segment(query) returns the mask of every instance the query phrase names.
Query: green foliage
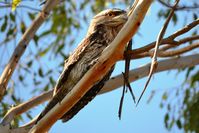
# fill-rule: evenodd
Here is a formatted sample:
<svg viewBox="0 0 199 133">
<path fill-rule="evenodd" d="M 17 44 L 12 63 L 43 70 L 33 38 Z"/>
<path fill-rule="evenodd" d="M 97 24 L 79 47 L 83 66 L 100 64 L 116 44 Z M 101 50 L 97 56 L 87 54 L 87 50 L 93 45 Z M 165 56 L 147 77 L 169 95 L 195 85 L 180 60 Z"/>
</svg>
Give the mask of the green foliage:
<svg viewBox="0 0 199 133">
<path fill-rule="evenodd" d="M 199 114 L 198 116 L 199 108 L 199 87 L 198 89 L 199 83 L 199 69 L 198 71 L 196 67 L 193 67 L 186 69 L 186 75 L 187 77 L 183 86 L 173 90 L 165 92 L 162 97 L 162 101 L 160 105 L 162 107 L 167 107 L 167 112 L 164 119 L 165 127 L 169 130 L 170 130 L 176 125 L 179 129 L 183 129 L 187 133 L 191 132 L 198 133 L 199 131 Z"/>
</svg>

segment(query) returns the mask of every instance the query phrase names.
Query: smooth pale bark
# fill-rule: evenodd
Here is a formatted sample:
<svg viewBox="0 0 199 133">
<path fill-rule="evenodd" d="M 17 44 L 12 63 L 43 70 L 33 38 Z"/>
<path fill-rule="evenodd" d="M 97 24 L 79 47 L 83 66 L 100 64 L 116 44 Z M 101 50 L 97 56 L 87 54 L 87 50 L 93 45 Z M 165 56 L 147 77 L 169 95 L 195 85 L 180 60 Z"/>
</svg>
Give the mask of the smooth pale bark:
<svg viewBox="0 0 199 133">
<path fill-rule="evenodd" d="M 163 61 L 158 61 L 158 65 L 155 72 L 153 73 L 159 73 L 159 72 L 171 70 L 176 69 L 180 69 L 188 67 L 190 67 L 194 66 L 199 65 L 199 54 L 195 54 L 193 55 L 178 57 L 170 59 L 162 60 Z M 148 76 L 148 75 L 150 68 L 151 63 L 147 64 L 132 70 L 129 73 L 129 82 L 133 82 L 140 79 L 145 77 Z M 106 93 L 114 90 L 117 89 L 123 85 L 123 75 L 121 74 L 119 75 L 118 75 L 108 81 L 100 92 L 100 94 Z"/>
</svg>

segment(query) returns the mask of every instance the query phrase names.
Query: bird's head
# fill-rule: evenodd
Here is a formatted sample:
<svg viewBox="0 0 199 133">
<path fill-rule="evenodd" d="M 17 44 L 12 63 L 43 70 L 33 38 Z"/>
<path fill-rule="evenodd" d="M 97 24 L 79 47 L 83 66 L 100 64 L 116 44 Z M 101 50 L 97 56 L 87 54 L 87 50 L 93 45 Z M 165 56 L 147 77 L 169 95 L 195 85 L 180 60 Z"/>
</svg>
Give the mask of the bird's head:
<svg viewBox="0 0 199 133">
<path fill-rule="evenodd" d="M 123 10 L 119 9 L 115 9 L 117 8 L 113 9 L 108 9 L 103 11 L 99 13 L 95 16 L 93 18 L 90 25 L 88 32 L 88 34 L 94 32 L 98 26 L 102 26 L 110 28 L 114 28 L 114 31 L 115 29 L 118 33 L 121 28 L 126 22 L 128 18 L 127 16 L 127 12 Z"/>
</svg>

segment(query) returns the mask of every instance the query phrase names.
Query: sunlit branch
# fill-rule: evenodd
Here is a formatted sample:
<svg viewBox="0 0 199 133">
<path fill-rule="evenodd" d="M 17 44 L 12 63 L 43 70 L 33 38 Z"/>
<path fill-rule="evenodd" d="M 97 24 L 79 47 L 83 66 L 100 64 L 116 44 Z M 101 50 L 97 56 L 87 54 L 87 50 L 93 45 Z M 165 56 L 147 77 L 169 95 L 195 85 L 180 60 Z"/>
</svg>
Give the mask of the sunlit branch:
<svg viewBox="0 0 199 133">
<path fill-rule="evenodd" d="M 10 123 L 14 118 L 15 117 L 23 113 L 36 106 L 37 106 L 42 103 L 46 101 L 51 97 L 52 97 L 53 93 L 53 90 L 43 93 L 40 95 L 36 97 L 34 97 L 26 102 L 25 102 L 14 107 L 9 110 L 4 117 L 1 123 L 1 124 L 5 125 Z"/>
<path fill-rule="evenodd" d="M 51 126 L 62 116 L 74 106 L 81 98 L 97 81 L 101 80 L 104 75 L 105 77 L 105 75 L 116 62 L 117 61 L 123 57 L 123 54 L 126 44 L 132 37 L 136 32 L 142 21 L 149 7 L 152 2 L 152 0 L 140 0 L 135 9 L 131 15 L 129 16 L 128 20 L 116 37 L 111 43 L 108 48 L 104 50 L 99 58 L 97 63 L 90 69 L 87 72 L 81 79 L 73 88 L 67 96 L 65 96 L 61 103 L 55 105 L 44 117 L 40 119 L 37 123 L 30 131 L 31 132 L 35 133 L 40 132 L 44 132 L 48 131 Z"/>
<path fill-rule="evenodd" d="M 157 56 L 162 58 L 165 57 L 170 57 L 180 55 L 184 53 L 189 52 L 194 49 L 199 48 L 199 42 L 195 43 L 194 43 L 188 46 L 174 50 L 164 51 L 160 51 L 157 55 Z M 132 53 L 131 58 L 133 59 L 137 59 L 147 57 L 152 57 L 154 53 L 154 51 L 150 51 L 148 52 L 144 52 L 140 54 L 134 55 Z"/>
<path fill-rule="evenodd" d="M 183 40 L 179 41 L 175 41 L 175 37 L 176 38 L 186 33 L 195 27 L 199 24 L 199 19 L 196 20 L 187 25 L 181 29 L 177 31 L 171 35 L 163 39 L 162 40 L 161 44 L 160 45 L 168 44 L 176 46 L 174 45 L 177 45 L 179 43 L 184 43 Z M 144 46 L 143 47 L 132 50 L 129 54 L 131 53 L 135 54 L 140 53 L 147 51 L 148 51 L 154 48 L 155 46 L 156 41 L 154 42 L 153 42 Z M 195 40 L 199 39 L 198 38 L 198 34 L 197 36 L 194 37 L 196 38 L 190 38 L 190 41 Z"/>
</svg>

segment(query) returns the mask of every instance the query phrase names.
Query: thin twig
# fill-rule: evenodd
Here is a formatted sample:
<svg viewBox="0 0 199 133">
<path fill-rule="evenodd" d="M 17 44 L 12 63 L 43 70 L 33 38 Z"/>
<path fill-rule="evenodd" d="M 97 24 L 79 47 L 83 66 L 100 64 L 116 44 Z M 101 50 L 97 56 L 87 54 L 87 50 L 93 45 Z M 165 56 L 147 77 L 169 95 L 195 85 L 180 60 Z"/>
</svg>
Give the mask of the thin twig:
<svg viewBox="0 0 199 133">
<path fill-rule="evenodd" d="M 195 36 L 186 37 L 182 39 L 180 39 L 179 42 L 178 40 L 176 45 L 172 45 L 168 44 L 159 49 L 159 51 L 163 52 L 162 51 L 164 52 L 165 51 L 178 46 L 185 43 L 197 40 L 199 40 L 199 35 L 195 35 Z M 190 45 L 192 45 L 191 43 Z"/>
<path fill-rule="evenodd" d="M 199 47 L 199 42 L 195 42 L 197 43 L 194 43 L 185 47 L 175 50 L 163 51 L 163 49 L 160 49 L 157 55 L 157 57 L 163 58 L 168 57 L 170 57 L 183 54 L 184 53 L 188 52 Z M 144 52 L 140 54 L 132 55 L 131 54 L 131 59 L 137 59 L 147 57 L 152 57 L 154 55 L 154 51 L 150 51 L 148 52 Z M 168 47 L 165 46 L 164 49 L 170 48 L 169 46 L 171 45 L 168 45 Z"/>
<path fill-rule="evenodd" d="M 188 10 L 195 9 L 199 9 L 199 5 L 195 5 L 191 6 L 178 6 L 177 5 L 176 10 Z M 158 2 L 165 6 L 169 8 L 172 8 L 172 5 L 169 4 L 164 2 L 165 1 L 159 0 L 158 1 Z"/>
<path fill-rule="evenodd" d="M 174 39 L 181 35 L 186 33 L 198 25 L 199 25 L 199 19 L 197 19 L 195 20 L 181 29 L 177 31 L 169 36 L 163 39 L 162 40 L 161 44 L 159 45 L 167 44 L 174 45 L 174 46 L 178 44 L 179 43 L 184 43 L 186 42 L 176 41 Z M 134 55 L 138 53 L 140 53 L 151 50 L 152 49 L 155 47 L 156 41 L 153 42 L 144 46 L 140 48 L 138 48 L 128 52 L 128 54 L 134 54 Z M 195 39 L 199 39 L 197 38 L 199 37 L 195 38 Z"/>
<path fill-rule="evenodd" d="M 118 115 L 118 116 L 121 121 L 121 117 L 123 104 L 125 93 L 125 82 L 123 82 L 122 96 L 121 97 L 119 106 Z M 123 79 L 124 77 L 124 73 L 122 71 Z"/>
<path fill-rule="evenodd" d="M 186 37 L 184 38 L 179 40 L 178 43 L 180 44 L 190 42 L 195 40 L 199 40 L 199 35 L 192 35 L 194 36 Z"/>
<path fill-rule="evenodd" d="M 126 57 L 125 62 L 125 69 L 124 78 L 124 82 L 126 86 L 129 90 L 133 99 L 134 103 L 136 103 L 135 96 L 131 87 L 128 78 L 129 80 L 129 73 L 130 67 L 130 63 L 131 59 L 129 54 L 128 56 L 127 52 L 130 50 L 132 50 L 132 39 L 131 39 L 128 44 L 127 47 L 127 49 L 124 53 Z"/>
<path fill-rule="evenodd" d="M 6 114 L 3 119 L 1 123 L 2 125 L 6 125 L 10 123 L 15 117 L 23 113 L 36 106 L 37 106 L 42 103 L 49 99 L 50 96 L 51 98 L 53 94 L 53 90 L 46 92 L 41 94 L 41 95 L 34 97 L 26 102 L 18 105 L 10 109 Z"/>
<path fill-rule="evenodd" d="M 21 57 L 25 51 L 29 43 L 29 42 L 34 36 L 36 32 L 39 28 L 41 25 L 45 20 L 49 14 L 49 13 L 59 2 L 59 0 L 48 0 L 46 4 L 45 5 L 42 10 L 35 19 L 32 24 L 26 31 L 21 38 L 21 39 L 18 44 L 13 53 L 11 58 L 10 59 L 3 72 L 0 78 L 0 100 L 1 100 L 6 90 L 7 85 L 18 63 Z"/>
<path fill-rule="evenodd" d="M 173 7 L 170 12 L 168 17 L 165 22 L 162 29 L 160 31 L 159 35 L 158 35 L 155 47 L 154 55 L 153 56 L 151 65 L 149 75 L 147 81 L 141 94 L 139 98 L 136 106 L 138 105 L 148 85 L 155 70 L 158 64 L 157 63 L 157 57 L 159 45 L 160 45 L 163 37 L 165 33 L 169 23 L 171 19 L 174 14 L 175 9 L 179 1 L 180 0 L 176 0 L 176 1 Z"/>
<path fill-rule="evenodd" d="M 183 56 L 171 58 L 159 61 L 158 60 L 158 65 L 156 71 L 153 73 L 155 73 L 172 70 L 182 68 L 190 67 L 194 66 L 199 65 L 199 54 L 192 54 L 194 55 Z M 136 81 L 145 77 L 148 75 L 150 69 L 151 63 L 149 63 L 132 70 L 129 73 L 129 81 L 132 82 Z M 121 74 L 115 76 L 108 81 L 100 92 L 99 94 L 101 94 L 109 92 L 114 90 L 122 86 L 123 86 L 123 75 Z"/>
<path fill-rule="evenodd" d="M 131 61 L 130 56 L 127 55 L 127 51 L 132 49 L 132 39 L 131 39 L 128 44 L 127 47 L 127 48 L 124 53 L 125 55 L 124 54 L 125 58 L 125 73 L 121 73 L 123 74 L 124 81 L 122 94 L 119 106 L 118 116 L 120 120 L 121 119 L 122 111 L 123 104 L 125 93 L 125 91 L 126 93 L 128 88 L 130 92 L 133 99 L 134 103 L 136 103 L 135 98 L 135 96 L 133 92 L 128 79 L 129 77 L 130 61 L 130 59 Z"/>
<path fill-rule="evenodd" d="M 158 57 L 171 57 L 182 54 L 186 52 L 190 51 L 194 49 L 199 48 L 199 42 L 197 43 L 193 43 L 193 44 L 179 49 L 175 50 L 167 51 L 159 53 L 158 52 Z"/>
<path fill-rule="evenodd" d="M 184 28 L 180 30 L 175 32 L 171 37 L 171 38 L 175 38 L 191 30 L 191 29 L 199 24 L 199 18 L 195 20 L 189 24 L 184 27 L 182 27 Z"/>
</svg>

